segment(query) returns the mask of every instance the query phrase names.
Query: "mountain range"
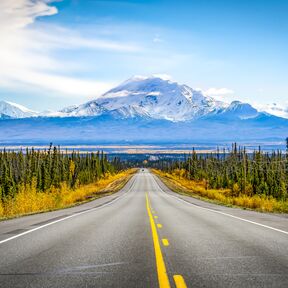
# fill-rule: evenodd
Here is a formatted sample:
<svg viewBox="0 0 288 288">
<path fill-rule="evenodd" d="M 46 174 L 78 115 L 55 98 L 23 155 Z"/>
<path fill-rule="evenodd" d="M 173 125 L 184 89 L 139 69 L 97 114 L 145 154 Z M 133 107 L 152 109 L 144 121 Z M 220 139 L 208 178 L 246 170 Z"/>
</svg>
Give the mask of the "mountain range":
<svg viewBox="0 0 288 288">
<path fill-rule="evenodd" d="M 64 108 L 59 111 L 36 112 L 15 103 L 0 101 L 0 138 L 3 142 L 40 141 L 72 141 L 121 142 L 129 141 L 144 142 L 180 142 L 185 143 L 199 139 L 206 141 L 234 141 L 241 139 L 260 140 L 271 139 L 279 141 L 288 135 L 288 120 L 268 113 L 259 111 L 247 103 L 236 101 L 229 104 L 224 102 L 218 101 L 198 90 L 193 89 L 188 86 L 153 76 L 149 77 L 134 76 L 96 99 L 83 104 Z"/>
</svg>

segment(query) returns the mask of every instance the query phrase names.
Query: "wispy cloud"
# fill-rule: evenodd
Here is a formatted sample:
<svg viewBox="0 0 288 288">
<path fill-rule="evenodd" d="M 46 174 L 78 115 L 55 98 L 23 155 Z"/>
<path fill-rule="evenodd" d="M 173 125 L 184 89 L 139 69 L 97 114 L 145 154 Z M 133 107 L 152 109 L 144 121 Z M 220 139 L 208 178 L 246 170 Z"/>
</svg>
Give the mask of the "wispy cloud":
<svg viewBox="0 0 288 288">
<path fill-rule="evenodd" d="M 170 81 L 174 78 L 170 75 L 166 74 L 153 74 L 152 76 L 160 78 L 164 80 L 170 80 Z"/>
<path fill-rule="evenodd" d="M 74 64 L 55 56 L 55 52 L 66 50 L 81 49 L 93 49 L 108 50 L 120 52 L 138 52 L 140 48 L 133 44 L 125 43 L 93 37 L 83 37 L 80 32 L 75 31 L 62 27 L 35 23 L 36 17 L 56 15 L 59 11 L 53 5 L 54 0 L 0 0 L 0 37 L 1 41 L 0 50 L 0 85 L 4 85 L 7 87 L 23 87 L 23 85 L 33 86 L 70 95 L 96 96 L 102 93 L 111 86 L 111 83 L 99 82 L 92 80 L 85 80 L 65 75 L 65 70 L 69 70 L 69 66 Z"/>
<path fill-rule="evenodd" d="M 28 0 L 2 0 L 0 3 L 0 12 L 1 18 L 0 16 L 1 33 L 5 32 L 4 33 L 8 30 L 12 30 L 26 27 L 29 24 L 34 23 L 35 19 L 40 16 L 48 16 L 56 14 L 58 12 L 56 8 L 47 4 L 54 1 L 40 0 L 36 1 Z M 4 28 L 4 31 L 1 30 Z"/>
<path fill-rule="evenodd" d="M 213 96 L 224 96 L 222 97 L 229 95 L 229 96 L 235 93 L 234 92 L 234 91 L 230 89 L 226 88 L 209 88 L 208 90 L 204 91 L 206 95 Z"/>
<path fill-rule="evenodd" d="M 235 92 L 232 90 L 228 88 L 210 88 L 208 89 L 203 91 L 204 94 L 208 96 L 210 96 L 216 99 L 217 100 L 225 102 L 230 102 L 234 100 L 235 100 Z"/>
<path fill-rule="evenodd" d="M 41 26 L 37 28 L 30 29 L 29 32 L 33 36 L 37 43 L 41 43 L 41 48 L 48 49 L 69 49 L 67 50 L 83 48 L 87 49 L 104 50 L 108 50 L 120 52 L 136 52 L 141 50 L 141 47 L 134 44 L 124 43 L 92 37 L 85 37 L 81 36 L 81 31 L 73 31 L 64 27 L 56 26 L 48 25 L 50 26 Z"/>
</svg>

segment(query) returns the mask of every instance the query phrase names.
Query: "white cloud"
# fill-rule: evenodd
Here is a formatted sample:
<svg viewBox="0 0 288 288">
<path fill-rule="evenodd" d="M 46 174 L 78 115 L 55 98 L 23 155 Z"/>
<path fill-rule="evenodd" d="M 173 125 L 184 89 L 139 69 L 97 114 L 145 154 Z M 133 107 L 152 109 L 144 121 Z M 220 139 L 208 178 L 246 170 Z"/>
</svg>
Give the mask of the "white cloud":
<svg viewBox="0 0 288 288">
<path fill-rule="evenodd" d="M 204 91 L 202 90 L 205 95 L 212 97 L 219 101 L 228 102 L 233 102 L 231 101 L 235 100 L 235 95 L 233 90 L 226 88 L 210 88 Z"/>
<path fill-rule="evenodd" d="M 30 70 L 15 70 L 13 73 L 19 82 L 19 84 L 33 85 L 33 86 L 41 88 L 58 92 L 64 96 L 77 96 L 81 95 L 98 96 L 103 93 L 110 89 L 113 83 L 105 82 L 99 82 L 90 80 L 83 80 L 75 78 L 52 74 L 39 72 L 39 71 L 35 72 Z M 14 79 L 9 83 L 12 85 L 14 84 Z M 7 87 L 7 81 L 6 84 Z"/>
<path fill-rule="evenodd" d="M 12 30 L 26 27 L 29 24 L 33 23 L 37 17 L 42 16 L 48 16 L 56 14 L 58 12 L 56 8 L 48 5 L 48 3 L 54 1 L 37 0 L 39 1 L 27 0 L 1 0 L 0 5 L 0 19 L 1 33 L 3 33 L 2 29 L 7 30 Z"/>
<path fill-rule="evenodd" d="M 171 81 L 173 79 L 171 75 L 165 74 L 154 74 L 151 76 L 155 77 L 160 78 L 163 80 L 167 80 Z"/>
<path fill-rule="evenodd" d="M 229 96 L 235 93 L 234 92 L 234 91 L 230 89 L 226 88 L 209 88 L 208 90 L 204 91 L 205 94 L 209 96 L 224 96 L 222 97 L 229 95 Z"/>
<path fill-rule="evenodd" d="M 103 50 L 107 50 L 123 52 L 136 52 L 142 50 L 139 46 L 132 44 L 121 43 L 114 41 L 94 38 L 92 37 L 86 38 L 82 36 L 80 32 L 70 30 L 63 27 L 55 26 L 44 27 L 42 25 L 40 28 L 31 30 L 29 31 L 32 35 L 37 41 L 37 45 L 46 50 L 49 49 L 77 49 L 81 48 Z"/>
<path fill-rule="evenodd" d="M 252 102 L 252 105 L 260 111 L 264 111 L 268 113 L 279 117 L 288 118 L 288 102 L 287 102 L 283 101 L 285 102 L 279 103 L 265 104 L 261 104 L 257 102 Z"/>
<path fill-rule="evenodd" d="M 141 48 L 137 46 L 104 39 L 92 38 L 93 37 L 86 38 L 82 36 L 80 32 L 74 31 L 61 27 L 39 25 L 35 21 L 37 17 L 54 15 L 58 13 L 57 8 L 50 5 L 56 1 L 50 0 L 0 0 L 0 39 L 1 43 L 0 48 L 0 86 L 16 88 L 24 85 L 29 86 L 41 87 L 45 89 L 58 92 L 69 95 L 98 95 L 102 93 L 107 89 L 111 87 L 111 83 L 104 83 L 91 80 L 82 80 L 75 77 L 67 76 L 70 67 L 73 63 L 55 56 L 55 52 L 71 49 L 96 49 L 129 52 L 137 51 Z M 67 73 L 64 77 L 63 74 Z"/>
</svg>

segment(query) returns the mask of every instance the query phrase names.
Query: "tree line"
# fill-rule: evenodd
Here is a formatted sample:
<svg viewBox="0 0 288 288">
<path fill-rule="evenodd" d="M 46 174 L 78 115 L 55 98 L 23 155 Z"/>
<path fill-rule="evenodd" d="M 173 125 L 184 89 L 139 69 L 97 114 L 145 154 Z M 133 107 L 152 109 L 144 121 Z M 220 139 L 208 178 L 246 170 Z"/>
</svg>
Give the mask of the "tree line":
<svg viewBox="0 0 288 288">
<path fill-rule="evenodd" d="M 17 193 L 22 185 L 28 186 L 36 182 L 37 191 L 42 192 L 48 192 L 53 187 L 57 188 L 64 183 L 71 189 L 83 184 L 88 184 L 98 180 L 108 173 L 112 174 L 118 172 L 124 168 L 119 158 L 116 157 L 109 161 L 107 155 L 102 152 L 82 154 L 78 152 L 64 152 L 60 150 L 60 147 L 52 146 L 52 143 L 47 150 L 43 151 L 32 149 L 26 149 L 25 151 L 11 152 L 4 150 L 0 151 L 0 196 L 2 201 L 8 197 L 13 198 Z"/>
<path fill-rule="evenodd" d="M 184 161 L 174 161 L 160 160 L 155 162 L 152 166 L 166 172 L 177 174 L 181 177 L 197 181 L 201 181 L 205 183 L 206 189 L 225 189 L 227 188 L 231 190 L 233 196 L 246 195 L 250 196 L 257 195 L 271 196 L 279 200 L 288 200 L 288 137 L 286 140 L 286 153 L 279 151 L 275 151 L 271 153 L 265 152 L 259 149 L 251 153 L 247 153 L 246 148 L 237 146 L 237 143 L 233 144 L 230 152 L 216 150 L 216 153 L 204 154 L 197 154 L 194 149 L 192 153 L 187 156 Z"/>
</svg>

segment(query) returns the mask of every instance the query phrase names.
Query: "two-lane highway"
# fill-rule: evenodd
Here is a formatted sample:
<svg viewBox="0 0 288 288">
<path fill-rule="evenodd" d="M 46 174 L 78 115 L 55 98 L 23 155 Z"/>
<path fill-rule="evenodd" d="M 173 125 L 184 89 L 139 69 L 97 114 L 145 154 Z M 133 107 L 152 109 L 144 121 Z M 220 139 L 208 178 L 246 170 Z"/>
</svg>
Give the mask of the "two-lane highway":
<svg viewBox="0 0 288 288">
<path fill-rule="evenodd" d="M 219 206 L 175 194 L 168 189 L 161 181 L 146 170 L 141 170 L 130 181 L 123 190 L 111 196 L 103 198 L 72 208 L 0 222 L 0 287 L 178 287 L 288 287 L 288 216 L 270 215 Z"/>
</svg>

